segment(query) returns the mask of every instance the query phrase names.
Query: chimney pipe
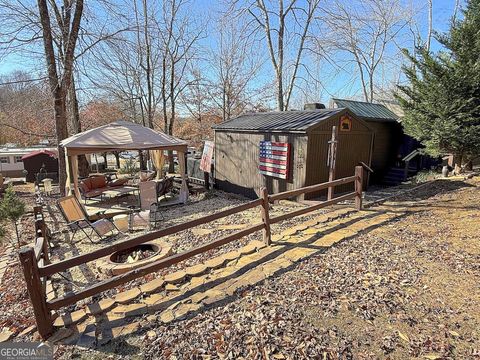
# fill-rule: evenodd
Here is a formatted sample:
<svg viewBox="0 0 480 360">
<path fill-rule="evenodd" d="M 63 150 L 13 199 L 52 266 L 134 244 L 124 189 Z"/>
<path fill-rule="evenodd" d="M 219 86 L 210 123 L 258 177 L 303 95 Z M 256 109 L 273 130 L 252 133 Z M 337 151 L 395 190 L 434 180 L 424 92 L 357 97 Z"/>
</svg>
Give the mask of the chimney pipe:
<svg viewBox="0 0 480 360">
<path fill-rule="evenodd" d="M 324 104 L 320 103 L 306 103 L 304 106 L 304 110 L 315 110 L 324 109 L 326 108 Z"/>
</svg>

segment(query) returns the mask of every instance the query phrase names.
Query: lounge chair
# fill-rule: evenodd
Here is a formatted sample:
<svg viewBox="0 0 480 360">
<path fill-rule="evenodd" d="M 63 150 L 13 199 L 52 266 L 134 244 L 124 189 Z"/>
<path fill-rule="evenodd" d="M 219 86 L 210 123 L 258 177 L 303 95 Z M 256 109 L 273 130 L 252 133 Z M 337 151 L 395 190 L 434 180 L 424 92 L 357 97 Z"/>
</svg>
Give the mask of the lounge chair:
<svg viewBox="0 0 480 360">
<path fill-rule="evenodd" d="M 91 243 L 97 243 L 91 239 L 94 232 L 102 241 L 112 235 L 115 229 L 119 234 L 120 232 L 111 219 L 103 218 L 105 211 L 101 211 L 94 214 L 102 218 L 95 221 L 90 221 L 88 215 L 83 207 L 74 195 L 70 195 L 59 199 L 57 205 L 65 220 L 69 229 L 72 233 L 71 241 L 72 243 L 77 231 L 82 231 Z M 91 229 L 90 234 L 88 234 L 87 229 Z M 108 236 L 104 236 L 109 233 L 112 234 Z"/>
<path fill-rule="evenodd" d="M 130 216 L 130 228 L 132 229 L 136 226 L 143 225 L 143 226 L 147 225 L 151 228 L 153 223 L 153 228 L 157 227 L 157 223 L 164 220 L 164 216 L 161 212 L 157 202 L 158 201 L 157 190 L 157 181 L 147 181 L 139 183 L 140 203 L 140 207 L 131 209 L 133 210 Z"/>
</svg>

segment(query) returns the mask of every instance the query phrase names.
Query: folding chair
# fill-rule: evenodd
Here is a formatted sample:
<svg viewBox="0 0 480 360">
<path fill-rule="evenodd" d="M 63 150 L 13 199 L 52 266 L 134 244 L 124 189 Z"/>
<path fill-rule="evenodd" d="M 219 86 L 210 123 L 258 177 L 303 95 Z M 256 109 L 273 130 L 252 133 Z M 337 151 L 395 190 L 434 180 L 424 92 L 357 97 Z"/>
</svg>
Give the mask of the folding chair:
<svg viewBox="0 0 480 360">
<path fill-rule="evenodd" d="M 82 231 L 91 243 L 97 243 L 92 240 L 92 236 L 95 232 L 100 239 L 100 241 L 105 239 L 112 235 L 114 230 L 118 233 L 122 233 L 119 230 L 111 220 L 104 217 L 94 221 L 90 221 L 88 215 L 83 207 L 74 195 L 70 195 L 59 199 L 57 205 L 68 226 L 69 230 L 73 232 L 71 239 L 72 243 L 77 231 Z M 99 216 L 104 216 L 104 211 L 100 211 L 95 214 Z M 87 233 L 87 229 L 91 229 L 90 234 Z M 110 236 L 104 236 L 109 233 L 112 233 Z"/>
<path fill-rule="evenodd" d="M 153 228 L 157 227 L 157 223 L 164 220 L 164 216 L 161 212 L 157 202 L 158 201 L 157 190 L 157 183 L 154 181 L 148 181 L 139 183 L 139 188 L 140 208 L 134 208 L 130 216 L 130 226 L 131 230 L 135 225 L 148 225 L 150 229 L 153 223 Z"/>
</svg>

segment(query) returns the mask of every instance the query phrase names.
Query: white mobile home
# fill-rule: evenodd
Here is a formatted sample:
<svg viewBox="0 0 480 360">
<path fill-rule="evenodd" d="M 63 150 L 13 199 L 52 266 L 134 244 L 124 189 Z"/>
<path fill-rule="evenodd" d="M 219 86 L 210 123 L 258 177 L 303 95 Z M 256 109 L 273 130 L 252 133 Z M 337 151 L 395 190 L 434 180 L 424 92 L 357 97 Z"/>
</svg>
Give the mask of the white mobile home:
<svg viewBox="0 0 480 360">
<path fill-rule="evenodd" d="M 8 146 L 0 148 L 0 173 L 5 177 L 24 177 L 24 167 L 22 157 L 23 156 L 34 151 L 45 149 L 50 150 L 55 150 L 55 148 L 47 148 L 42 146 L 22 147 L 13 147 Z"/>
</svg>

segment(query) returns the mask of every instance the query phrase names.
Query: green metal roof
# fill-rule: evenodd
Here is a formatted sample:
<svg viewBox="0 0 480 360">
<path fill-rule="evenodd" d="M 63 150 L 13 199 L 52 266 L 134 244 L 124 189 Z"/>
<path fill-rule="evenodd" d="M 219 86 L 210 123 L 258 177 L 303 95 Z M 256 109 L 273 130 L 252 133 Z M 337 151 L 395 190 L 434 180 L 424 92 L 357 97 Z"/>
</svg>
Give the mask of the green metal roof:
<svg viewBox="0 0 480 360">
<path fill-rule="evenodd" d="M 297 132 L 303 132 L 323 121 L 327 120 L 345 110 L 346 109 L 336 108 L 334 109 L 324 109 L 295 111 L 273 112 L 264 112 L 243 114 L 235 118 L 216 125 L 212 126 L 213 129 L 218 130 L 257 131 L 274 131 Z"/>
<path fill-rule="evenodd" d="M 398 122 L 399 118 L 396 114 L 383 105 L 375 103 L 370 103 L 358 101 L 341 99 L 333 98 L 332 100 L 335 105 L 340 108 L 347 108 L 351 110 L 354 114 L 364 120 L 369 121 L 377 121 Z"/>
</svg>

